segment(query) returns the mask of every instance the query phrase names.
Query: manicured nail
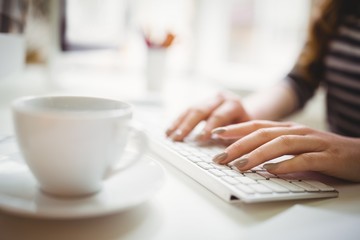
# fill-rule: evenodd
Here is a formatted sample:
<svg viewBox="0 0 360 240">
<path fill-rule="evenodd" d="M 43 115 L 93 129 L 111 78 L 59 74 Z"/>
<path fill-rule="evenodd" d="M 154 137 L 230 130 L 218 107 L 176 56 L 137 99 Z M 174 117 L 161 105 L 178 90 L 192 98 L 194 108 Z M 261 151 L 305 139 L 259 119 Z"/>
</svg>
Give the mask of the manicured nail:
<svg viewBox="0 0 360 240">
<path fill-rule="evenodd" d="M 165 133 L 166 133 L 167 136 L 171 136 L 170 135 L 174 130 L 174 128 L 171 128 L 171 127 L 167 129 Z"/>
<path fill-rule="evenodd" d="M 263 169 L 264 168 L 268 171 L 272 171 L 276 169 L 277 168 L 279 164 L 273 163 L 270 163 L 263 165 Z"/>
<path fill-rule="evenodd" d="M 228 154 L 224 152 L 219 154 L 218 154 L 214 156 L 213 161 L 219 164 L 221 164 L 228 156 Z"/>
<path fill-rule="evenodd" d="M 196 136 L 195 140 L 198 141 L 202 141 L 205 135 L 206 135 L 206 131 L 202 131 Z"/>
<path fill-rule="evenodd" d="M 175 132 L 175 136 L 181 136 L 183 133 L 183 131 L 179 129 L 178 128 Z"/>
<path fill-rule="evenodd" d="M 239 158 L 239 159 L 235 161 L 234 166 L 239 169 L 243 168 L 248 162 L 249 161 L 248 158 L 244 157 L 243 158 Z"/>
<path fill-rule="evenodd" d="M 211 133 L 214 134 L 219 134 L 223 133 L 227 131 L 227 129 L 223 127 L 219 127 L 221 128 L 217 128 L 213 129 Z"/>
<path fill-rule="evenodd" d="M 178 129 L 171 135 L 171 139 L 173 140 L 177 140 L 181 135 L 182 137 L 183 131 L 179 129 Z"/>
</svg>

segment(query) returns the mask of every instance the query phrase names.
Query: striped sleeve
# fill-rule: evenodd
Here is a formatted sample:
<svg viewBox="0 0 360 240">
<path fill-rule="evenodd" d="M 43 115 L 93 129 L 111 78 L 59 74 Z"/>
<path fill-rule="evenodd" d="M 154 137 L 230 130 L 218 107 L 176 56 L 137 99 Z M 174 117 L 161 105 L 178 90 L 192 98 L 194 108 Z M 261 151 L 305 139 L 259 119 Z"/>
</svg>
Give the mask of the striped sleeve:
<svg viewBox="0 0 360 240">
<path fill-rule="evenodd" d="M 310 70 L 316 76 L 320 76 L 309 80 L 299 71 L 299 67 L 295 67 L 288 75 L 286 79 L 290 84 L 296 93 L 298 100 L 298 109 L 304 107 L 306 103 L 314 94 L 320 82 L 326 91 L 326 113 L 328 126 L 331 131 L 342 135 L 354 137 L 360 137 L 360 12 L 357 16 L 350 16 L 345 18 L 338 30 L 336 35 L 330 40 L 329 45 L 323 59 L 312 66 Z"/>
<path fill-rule="evenodd" d="M 297 109 L 302 109 L 306 104 L 308 100 L 312 98 L 317 88 L 317 85 L 307 80 L 304 79 L 306 78 L 294 70 L 289 73 L 285 79 L 289 82 L 290 85 L 294 91 L 297 97 L 298 103 Z"/>
<path fill-rule="evenodd" d="M 339 33 L 330 44 L 329 52 L 325 59 L 325 67 L 326 69 L 324 79 L 327 90 L 327 117 L 330 129 L 334 132 L 344 135 L 356 137 L 360 137 L 360 18 L 356 17 L 348 17 L 339 29 Z"/>
<path fill-rule="evenodd" d="M 290 85 L 294 91 L 297 97 L 298 103 L 297 107 L 300 111 L 306 104 L 314 95 L 321 81 L 321 74 L 322 76 L 324 66 L 322 61 L 317 60 L 311 65 L 309 70 L 310 74 L 306 74 L 302 69 L 305 68 L 301 65 L 300 60 L 303 54 L 307 54 L 308 51 L 310 51 L 307 44 L 305 44 L 302 50 L 298 61 L 293 68 L 288 74 L 285 79 Z"/>
</svg>

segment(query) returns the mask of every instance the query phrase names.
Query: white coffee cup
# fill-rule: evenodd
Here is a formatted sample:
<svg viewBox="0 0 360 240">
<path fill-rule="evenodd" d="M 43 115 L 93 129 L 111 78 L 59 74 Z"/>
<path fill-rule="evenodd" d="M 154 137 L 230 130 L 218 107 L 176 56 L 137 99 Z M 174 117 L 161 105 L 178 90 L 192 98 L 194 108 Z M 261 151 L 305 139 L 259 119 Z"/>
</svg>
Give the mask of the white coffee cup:
<svg viewBox="0 0 360 240">
<path fill-rule="evenodd" d="M 114 174 L 119 174 L 132 164 L 140 159 L 147 149 L 147 139 L 145 133 L 132 125 L 132 107 L 127 103 L 115 100 L 95 97 L 71 96 L 35 96 L 31 97 L 25 97 L 15 100 L 12 105 L 16 138 L 21 152 L 26 162 L 39 184 L 40 189 L 44 192 L 63 197 L 88 195 L 97 192 L 101 189 L 103 181 Z M 125 149 L 130 139 L 130 133 L 134 133 L 131 142 L 136 144 L 136 154 L 132 154 L 130 158 L 126 158 Z"/>
</svg>

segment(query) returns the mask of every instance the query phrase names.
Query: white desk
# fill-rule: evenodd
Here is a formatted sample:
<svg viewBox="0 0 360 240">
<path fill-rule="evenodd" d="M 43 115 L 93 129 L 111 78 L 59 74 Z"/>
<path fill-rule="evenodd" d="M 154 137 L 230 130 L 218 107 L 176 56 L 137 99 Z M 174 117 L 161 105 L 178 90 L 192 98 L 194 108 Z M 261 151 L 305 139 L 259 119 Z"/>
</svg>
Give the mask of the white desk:
<svg viewBox="0 0 360 240">
<path fill-rule="evenodd" d="M 5 213 L 0 211 L 0 240 L 20 240 L 65 239 L 83 240 L 148 239 L 165 240 L 202 239 L 219 239 L 223 240 L 232 239 L 360 239 L 360 184 L 354 184 L 341 182 L 333 183 L 340 193 L 339 198 L 271 203 L 249 205 L 243 204 L 231 205 L 223 201 L 161 159 L 157 159 L 166 169 L 166 180 L 164 186 L 150 199 L 145 203 L 128 211 L 97 218 L 73 220 L 51 220 L 26 218 Z M 39 77 L 26 76 L 20 81 L 0 83 L 0 133 L 12 133 L 12 128 L 9 104 L 14 98 L 23 95 L 43 93 L 49 92 L 42 85 Z M 183 98 L 192 93 L 176 87 L 177 95 Z"/>
</svg>

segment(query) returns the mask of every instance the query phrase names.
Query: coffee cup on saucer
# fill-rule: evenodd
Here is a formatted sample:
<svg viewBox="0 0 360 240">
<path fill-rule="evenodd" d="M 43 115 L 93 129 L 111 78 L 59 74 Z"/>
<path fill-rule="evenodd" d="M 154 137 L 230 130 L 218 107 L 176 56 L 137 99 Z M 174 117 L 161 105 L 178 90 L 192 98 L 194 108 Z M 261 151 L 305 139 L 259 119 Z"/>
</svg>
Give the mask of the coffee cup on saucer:
<svg viewBox="0 0 360 240">
<path fill-rule="evenodd" d="M 132 108 L 128 103 L 112 99 L 80 96 L 48 96 L 23 97 L 16 100 L 12 104 L 15 132 L 20 151 L 26 163 L 38 182 L 40 189 L 44 192 L 52 195 L 64 197 L 73 197 L 89 195 L 101 190 L 103 182 L 108 178 L 116 174 L 120 174 L 140 159 L 147 149 L 147 138 L 144 132 L 132 123 Z M 135 154 L 128 154 L 127 147 L 129 142 L 135 143 Z"/>
</svg>

